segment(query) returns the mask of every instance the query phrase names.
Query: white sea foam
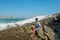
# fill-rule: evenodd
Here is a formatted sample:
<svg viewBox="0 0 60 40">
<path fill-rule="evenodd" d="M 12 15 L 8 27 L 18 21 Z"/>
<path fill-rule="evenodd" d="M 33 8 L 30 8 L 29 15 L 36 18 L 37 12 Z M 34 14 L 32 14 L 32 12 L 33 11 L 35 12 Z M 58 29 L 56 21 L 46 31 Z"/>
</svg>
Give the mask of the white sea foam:
<svg viewBox="0 0 60 40">
<path fill-rule="evenodd" d="M 52 15 L 47 16 L 45 15 L 43 16 L 38 16 L 31 18 L 25 20 L 12 23 L 7 23 L 1 24 L 0 22 L 0 30 L 4 30 L 8 28 L 9 27 L 16 27 L 16 25 L 14 24 L 18 24 L 20 26 L 25 25 L 23 24 L 35 22 L 35 18 L 38 18 L 40 20 L 45 19 L 49 17 L 52 17 Z"/>
</svg>

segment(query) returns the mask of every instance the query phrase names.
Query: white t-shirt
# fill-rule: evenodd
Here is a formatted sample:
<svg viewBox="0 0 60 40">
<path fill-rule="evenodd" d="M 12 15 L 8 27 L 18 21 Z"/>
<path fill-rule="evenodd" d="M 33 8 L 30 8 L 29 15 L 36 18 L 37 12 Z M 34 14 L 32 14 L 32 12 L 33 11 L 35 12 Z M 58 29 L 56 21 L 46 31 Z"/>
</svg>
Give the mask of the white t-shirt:
<svg viewBox="0 0 60 40">
<path fill-rule="evenodd" d="M 35 27 L 35 28 L 39 28 L 41 26 L 40 22 L 36 22 Z"/>
</svg>

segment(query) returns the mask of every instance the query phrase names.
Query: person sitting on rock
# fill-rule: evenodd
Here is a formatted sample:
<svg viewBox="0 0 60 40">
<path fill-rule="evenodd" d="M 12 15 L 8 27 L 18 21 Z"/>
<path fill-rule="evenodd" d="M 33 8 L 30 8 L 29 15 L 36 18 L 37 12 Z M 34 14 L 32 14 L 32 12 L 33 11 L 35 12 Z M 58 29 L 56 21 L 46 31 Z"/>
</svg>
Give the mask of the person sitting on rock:
<svg viewBox="0 0 60 40">
<path fill-rule="evenodd" d="M 38 19 L 39 18 L 35 18 L 35 26 L 32 26 L 32 30 L 33 30 L 31 37 L 33 37 L 36 31 L 38 31 L 40 29 L 41 25 Z"/>
</svg>

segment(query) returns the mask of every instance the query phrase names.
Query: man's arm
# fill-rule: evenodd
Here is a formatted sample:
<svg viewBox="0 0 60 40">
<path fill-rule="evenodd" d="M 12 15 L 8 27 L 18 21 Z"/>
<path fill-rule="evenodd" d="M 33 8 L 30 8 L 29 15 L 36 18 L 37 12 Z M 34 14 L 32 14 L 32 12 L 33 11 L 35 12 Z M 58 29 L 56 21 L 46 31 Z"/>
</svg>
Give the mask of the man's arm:
<svg viewBox="0 0 60 40">
<path fill-rule="evenodd" d="M 39 25 L 41 28 L 41 23 L 39 21 Z"/>
</svg>

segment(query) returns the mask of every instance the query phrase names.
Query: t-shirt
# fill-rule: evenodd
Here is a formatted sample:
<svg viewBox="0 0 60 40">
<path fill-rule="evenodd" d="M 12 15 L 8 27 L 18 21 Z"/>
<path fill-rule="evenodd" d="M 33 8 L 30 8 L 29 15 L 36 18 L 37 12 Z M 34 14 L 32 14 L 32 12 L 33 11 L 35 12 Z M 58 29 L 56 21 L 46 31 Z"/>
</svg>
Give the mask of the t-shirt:
<svg viewBox="0 0 60 40">
<path fill-rule="evenodd" d="M 36 21 L 35 28 L 39 28 L 41 25 L 38 21 L 37 23 Z"/>
</svg>

